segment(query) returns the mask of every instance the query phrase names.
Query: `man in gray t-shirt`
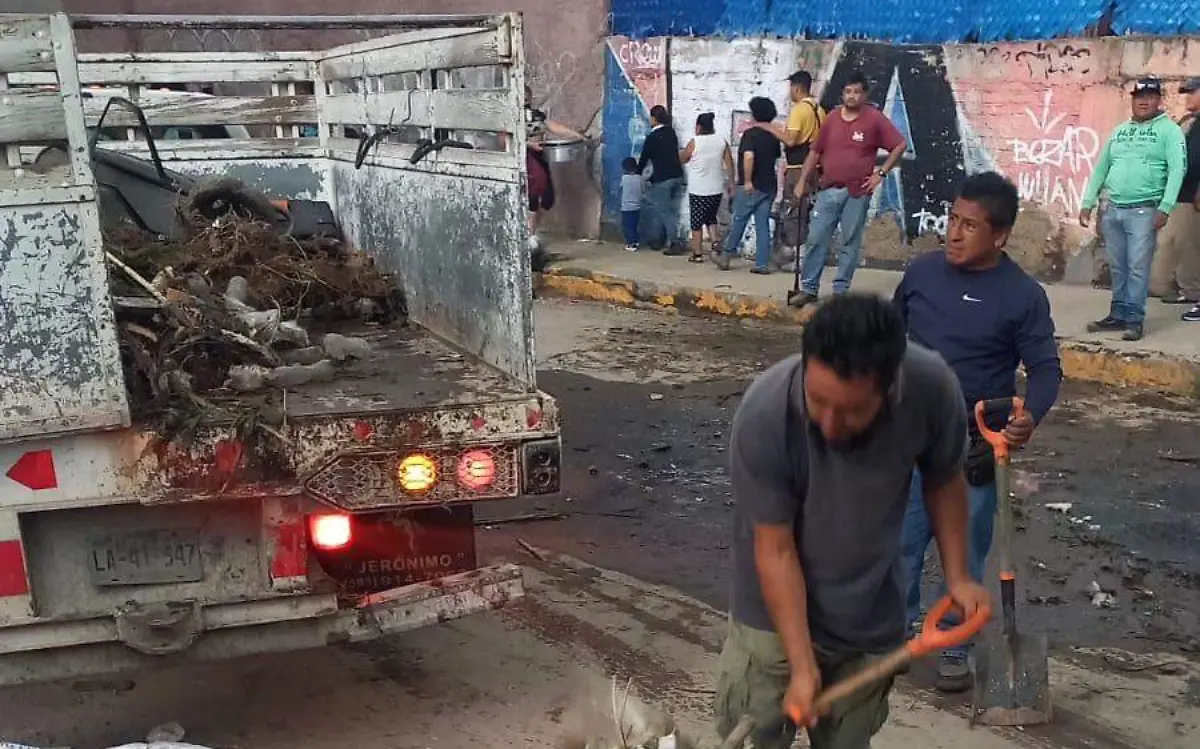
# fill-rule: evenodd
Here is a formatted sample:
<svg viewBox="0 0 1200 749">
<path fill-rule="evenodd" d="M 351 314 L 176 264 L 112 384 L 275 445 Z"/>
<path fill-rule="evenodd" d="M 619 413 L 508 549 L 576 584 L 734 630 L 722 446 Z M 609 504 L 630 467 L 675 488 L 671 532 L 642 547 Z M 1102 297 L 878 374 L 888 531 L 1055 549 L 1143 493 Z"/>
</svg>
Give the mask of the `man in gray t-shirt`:
<svg viewBox="0 0 1200 749">
<path fill-rule="evenodd" d="M 756 718 L 755 749 L 787 749 L 797 728 L 785 715 L 799 715 L 808 729 L 812 749 L 865 749 L 886 718 L 890 681 L 837 704 L 829 716 L 812 715 L 812 701 L 822 685 L 842 679 L 902 642 L 905 632 L 901 531 L 914 466 L 919 468 L 951 596 L 968 616 L 988 601 L 988 593 L 970 577 L 966 562 L 966 485 L 961 471 L 967 445 L 966 405 L 953 372 L 937 354 L 906 341 L 903 319 L 884 298 L 848 293 L 824 303 L 804 329 L 801 353 L 772 366 L 749 387 L 733 421 L 730 470 L 736 502 L 734 517 L 734 575 L 730 632 L 720 658 L 716 702 L 719 732 L 725 737 L 744 713 Z"/>
</svg>

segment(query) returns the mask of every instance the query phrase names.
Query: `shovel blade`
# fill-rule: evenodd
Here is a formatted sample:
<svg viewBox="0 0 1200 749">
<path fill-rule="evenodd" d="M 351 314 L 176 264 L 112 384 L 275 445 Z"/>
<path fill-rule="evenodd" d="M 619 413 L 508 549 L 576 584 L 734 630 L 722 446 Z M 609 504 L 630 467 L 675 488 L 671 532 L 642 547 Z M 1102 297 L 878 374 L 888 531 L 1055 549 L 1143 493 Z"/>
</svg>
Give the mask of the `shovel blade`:
<svg viewBox="0 0 1200 749">
<path fill-rule="evenodd" d="M 1052 714 L 1048 672 L 1048 644 L 1045 636 L 1018 635 L 994 637 L 981 647 L 976 647 L 975 660 L 973 722 L 996 726 L 1021 726 L 1042 724 L 1050 722 Z"/>
</svg>

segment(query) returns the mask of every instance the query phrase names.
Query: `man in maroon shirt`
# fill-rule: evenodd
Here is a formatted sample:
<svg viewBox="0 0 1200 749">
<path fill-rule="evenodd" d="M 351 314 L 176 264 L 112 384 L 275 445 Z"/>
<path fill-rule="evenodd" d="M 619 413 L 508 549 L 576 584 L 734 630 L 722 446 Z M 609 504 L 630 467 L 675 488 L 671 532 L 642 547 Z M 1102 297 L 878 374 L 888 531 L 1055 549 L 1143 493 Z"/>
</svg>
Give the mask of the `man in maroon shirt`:
<svg viewBox="0 0 1200 749">
<path fill-rule="evenodd" d="M 853 72 L 842 89 L 842 105 L 828 116 L 804 163 L 796 191 L 797 198 L 803 198 L 808 189 L 810 174 L 820 166 L 821 172 L 811 214 L 807 245 L 802 264 L 802 293 L 791 302 L 800 307 L 817 300 L 821 277 L 835 229 L 840 226 L 841 243 L 833 288 L 835 295 L 847 292 L 860 259 L 862 240 L 871 196 L 907 149 L 906 140 L 884 114 L 867 101 L 868 83 L 862 72 Z M 877 166 L 878 150 L 889 152 L 882 166 Z"/>
</svg>

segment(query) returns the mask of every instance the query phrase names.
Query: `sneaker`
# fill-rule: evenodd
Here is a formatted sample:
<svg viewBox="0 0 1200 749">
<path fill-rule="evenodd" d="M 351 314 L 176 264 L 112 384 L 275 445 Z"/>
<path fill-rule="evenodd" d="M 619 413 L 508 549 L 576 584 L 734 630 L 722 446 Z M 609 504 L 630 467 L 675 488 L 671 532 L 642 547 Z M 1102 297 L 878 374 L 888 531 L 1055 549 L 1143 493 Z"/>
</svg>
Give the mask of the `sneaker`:
<svg viewBox="0 0 1200 749">
<path fill-rule="evenodd" d="M 1187 322 L 1200 322 L 1200 304 L 1197 304 L 1181 315 L 1181 320 Z"/>
<path fill-rule="evenodd" d="M 1175 291 L 1162 296 L 1160 301 L 1164 304 L 1175 305 L 1182 305 L 1186 304 L 1193 305 L 1197 304 L 1197 300 L 1191 299 L 1186 296 L 1183 293 Z"/>
<path fill-rule="evenodd" d="M 756 266 L 750 269 L 751 274 L 762 275 L 769 275 L 774 272 L 768 267 L 764 267 Z"/>
<path fill-rule="evenodd" d="M 663 256 L 681 256 L 690 254 L 690 249 L 679 245 L 672 245 L 663 250 Z"/>
<path fill-rule="evenodd" d="M 972 684 L 972 676 L 967 656 L 961 653 L 952 653 L 944 652 L 939 657 L 937 663 L 937 677 L 936 686 L 939 691 L 950 693 L 959 693 L 969 690 Z"/>
<path fill-rule="evenodd" d="M 1089 333 L 1120 331 L 1126 329 L 1126 323 L 1109 315 L 1100 320 L 1088 323 L 1086 328 Z"/>
<path fill-rule="evenodd" d="M 1143 324 L 1139 322 L 1139 323 L 1128 323 L 1122 336 L 1122 339 L 1126 341 L 1138 341 L 1142 339 L 1144 335 L 1144 329 Z"/>
<path fill-rule="evenodd" d="M 637 252 L 639 248 L 638 249 L 638 245 L 629 244 L 625 245 L 625 250 L 631 252 Z"/>
</svg>

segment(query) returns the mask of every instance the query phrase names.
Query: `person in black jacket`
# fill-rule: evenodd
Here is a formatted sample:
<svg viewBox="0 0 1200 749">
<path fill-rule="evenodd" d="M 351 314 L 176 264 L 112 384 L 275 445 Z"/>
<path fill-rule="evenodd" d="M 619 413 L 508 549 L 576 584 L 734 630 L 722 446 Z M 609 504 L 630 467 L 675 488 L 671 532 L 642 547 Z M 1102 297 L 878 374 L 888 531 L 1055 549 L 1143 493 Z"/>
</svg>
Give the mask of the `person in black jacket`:
<svg viewBox="0 0 1200 749">
<path fill-rule="evenodd" d="M 663 105 L 656 105 L 650 111 L 652 130 L 645 140 L 638 163 L 638 169 L 643 172 L 648 164 L 653 168 L 643 199 L 643 211 L 646 223 L 646 235 L 652 248 L 665 248 L 664 255 L 688 255 L 687 239 L 680 219 L 683 199 L 686 193 L 686 182 L 681 161 L 678 137 L 673 128 L 671 115 Z"/>
<path fill-rule="evenodd" d="M 1177 202 L 1159 239 L 1160 266 L 1151 272 L 1152 285 L 1168 286 L 1162 296 L 1163 303 L 1192 305 L 1181 317 L 1184 322 L 1200 322 L 1200 188 L 1200 112 L 1200 76 L 1187 80 L 1179 89 L 1185 98 L 1187 113 L 1178 123 L 1185 133 L 1187 153 L 1186 169 Z M 1154 277 L 1168 276 L 1166 283 Z"/>
</svg>

